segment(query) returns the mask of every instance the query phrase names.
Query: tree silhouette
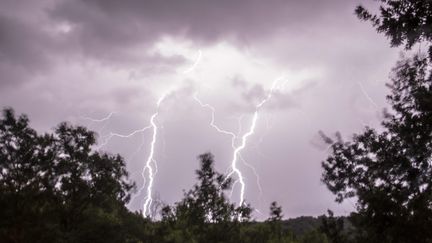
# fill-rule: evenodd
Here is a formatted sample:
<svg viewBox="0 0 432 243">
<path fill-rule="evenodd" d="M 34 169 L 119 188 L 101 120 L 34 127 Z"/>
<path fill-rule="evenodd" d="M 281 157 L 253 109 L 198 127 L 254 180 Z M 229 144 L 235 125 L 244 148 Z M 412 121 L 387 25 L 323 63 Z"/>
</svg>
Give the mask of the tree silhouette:
<svg viewBox="0 0 432 243">
<path fill-rule="evenodd" d="M 240 222 L 244 222 L 250 219 L 251 208 L 247 204 L 237 207 L 228 201 L 224 193 L 227 190 L 229 190 L 232 184 L 232 179 L 225 176 L 219 173 L 214 170 L 214 161 L 213 157 L 210 153 L 206 153 L 199 156 L 200 164 L 200 169 L 196 171 L 198 183 L 194 185 L 192 189 L 185 193 L 184 198 L 172 208 L 168 206 L 163 209 L 163 220 L 166 222 L 176 222 L 172 226 L 178 228 L 183 228 L 183 233 L 187 235 L 184 237 L 191 240 L 194 239 L 198 242 L 233 242 L 238 235 Z"/>
<path fill-rule="evenodd" d="M 432 183 L 430 179 L 432 175 L 432 63 L 421 53 L 410 58 L 403 57 L 392 70 L 391 81 L 388 85 L 391 93 L 387 98 L 392 108 L 391 112 L 384 111 L 385 118 L 380 131 L 366 127 L 363 133 L 355 135 L 350 143 L 339 139 L 333 143 L 331 155 L 322 164 L 324 169 L 323 180 L 329 189 L 336 194 L 336 200 L 340 202 L 347 198 L 357 197 L 357 212 L 352 214 L 351 220 L 356 227 L 360 241 L 383 242 L 432 242 Z M 429 45 L 432 40 L 432 1 L 406 0 L 399 1 L 381 0 L 380 16 L 372 14 L 362 6 L 357 7 L 356 12 L 360 19 L 371 21 L 376 28 L 390 38 L 392 46 L 404 45 L 409 50 L 414 44 L 424 41 Z M 432 49 L 428 49 L 431 58 Z"/>
<path fill-rule="evenodd" d="M 24 114 L 16 118 L 12 109 L 5 109 L 0 120 L 0 192 L 0 238 L 5 242 L 115 242 L 124 237 L 120 223 L 122 216 L 128 214 L 127 210 L 124 205 L 129 199 L 129 191 L 134 187 L 133 183 L 128 182 L 124 161 L 118 154 L 114 156 L 92 150 L 95 140 L 95 134 L 82 127 L 73 127 L 65 123 L 60 124 L 53 134 L 38 135 L 36 131 L 29 127 L 29 120 Z"/>
<path fill-rule="evenodd" d="M 161 243 L 194 242 L 270 243 L 327 242 L 325 236 L 316 231 L 300 233 L 297 240 L 289 230 L 284 228 L 282 218 L 282 209 L 274 201 L 270 208 L 270 218 L 264 222 L 251 221 L 251 207 L 246 204 L 235 206 L 226 198 L 225 193 L 232 185 L 232 180 L 214 170 L 214 160 L 212 155 L 208 153 L 199 156 L 200 168 L 196 171 L 198 182 L 193 188 L 184 194 L 184 198 L 173 206 L 166 206 L 161 211 L 162 221 L 152 221 L 137 212 L 132 213 L 125 206 L 129 199 L 134 184 L 129 182 L 123 159 L 118 155 L 111 155 L 96 151 L 92 148 L 95 142 L 95 133 L 83 127 L 75 127 L 62 122 L 52 134 L 40 135 L 30 127 L 28 118 L 23 115 L 16 117 L 12 109 L 5 109 L 0 123 L 0 242 L 56 242 L 64 243 L 87 242 L 97 243 L 114 242 L 132 242 Z"/>
<path fill-rule="evenodd" d="M 432 40 L 432 1 L 428 0 L 378 0 L 381 2 L 380 11 L 380 15 L 372 14 L 362 6 L 358 6 L 355 11 L 358 17 L 363 20 L 370 21 L 379 33 L 383 32 L 386 36 L 390 38 L 391 44 L 393 46 L 405 45 L 405 49 L 410 49 L 415 44 L 422 41 L 430 43 Z M 429 53 L 432 57 L 432 47 L 429 47 Z"/>
<path fill-rule="evenodd" d="M 415 56 L 411 58 L 406 58 L 398 62 L 393 71 L 392 82 L 388 85 L 392 93 L 387 97 L 393 109 L 392 113 L 386 111 L 382 132 L 366 127 L 362 134 L 355 135 L 352 141 L 346 142 L 339 140 L 332 145 L 332 152 L 328 159 L 322 163 L 324 169 L 323 180 L 329 189 L 337 195 L 336 199 L 339 203 L 346 198 L 357 197 L 357 213 L 353 218 L 357 227 L 366 232 L 368 239 L 374 242 L 428 242 L 432 241 L 432 184 L 432 121 L 432 85 L 431 66 L 425 57 Z"/>
<path fill-rule="evenodd" d="M 276 204 L 278 203 L 276 202 L 272 202 L 270 206 L 270 216 L 267 220 L 268 224 L 269 222 L 271 232 L 273 232 L 272 238 L 274 238 L 274 240 L 281 241 L 282 237 L 283 237 L 282 222 L 283 215 L 282 214 L 282 208 Z"/>
<path fill-rule="evenodd" d="M 328 237 L 330 242 L 333 243 L 343 243 L 348 242 L 348 240 L 344 233 L 344 222 L 343 218 L 338 218 L 334 217 L 334 213 L 330 210 L 328 210 L 328 216 L 323 216 L 322 219 L 322 224 L 320 228 L 321 232 L 322 232 Z"/>
</svg>

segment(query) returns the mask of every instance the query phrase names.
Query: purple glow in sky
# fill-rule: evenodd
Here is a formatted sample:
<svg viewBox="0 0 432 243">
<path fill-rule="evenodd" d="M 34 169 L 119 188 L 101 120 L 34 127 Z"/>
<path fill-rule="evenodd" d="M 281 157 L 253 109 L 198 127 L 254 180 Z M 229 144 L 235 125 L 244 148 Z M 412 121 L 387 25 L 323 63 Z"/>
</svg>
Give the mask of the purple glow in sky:
<svg viewBox="0 0 432 243">
<path fill-rule="evenodd" d="M 157 111 L 154 121 L 158 128 L 158 137 L 154 144 L 154 152 L 151 165 L 155 173 L 152 191 L 162 201 L 171 204 L 182 197 L 184 189 L 190 188 L 195 181 L 194 171 L 198 166 L 197 155 L 211 151 L 215 156 L 217 170 L 229 172 L 236 146 L 240 146 L 242 137 L 249 132 L 258 105 L 267 97 L 275 79 L 284 77 L 278 88 L 273 90 L 271 98 L 260 108 L 253 133 L 249 134 L 246 145 L 241 149 L 237 165 L 243 174 L 244 188 L 237 182 L 233 190 L 232 201 L 239 202 L 240 190 L 244 190 L 244 200 L 266 216 L 270 202 L 277 201 L 283 208 L 285 217 L 323 214 L 328 208 L 339 214 L 346 214 L 354 209 L 349 201 L 339 205 L 334 202 L 334 197 L 320 181 L 322 171 L 320 164 L 327 156 L 326 148 L 319 135 L 320 130 L 330 134 L 340 131 L 345 138 L 367 126 L 378 127 L 385 104 L 386 87 L 389 71 L 397 59 L 399 50 L 390 48 L 387 40 L 366 23 L 359 21 L 354 14 L 354 7 L 359 4 L 373 6 L 373 1 L 358 1 L 336 0 L 328 1 L 254 0 L 222 1 L 202 0 L 168 1 L 144 0 L 80 0 L 76 1 L 58 0 L 27 1 L 21 0 L 0 0 L 0 105 L 13 107 L 17 112 L 28 114 L 33 126 L 40 131 L 49 131 L 61 121 L 84 125 L 98 132 L 101 149 L 114 153 L 120 153 L 126 160 L 131 177 L 140 187 L 143 182 L 141 174 L 150 153 L 154 129 L 148 128 L 152 116 Z M 146 200 L 144 192 L 136 196 L 129 206 L 133 210 L 140 209 Z M 214 118 L 211 110 L 204 108 L 203 103 L 214 107 Z M 130 134 L 137 130 L 143 130 L 126 138 L 118 135 Z M 212 124 L 230 133 L 221 133 Z M 158 99 L 164 95 L 164 100 L 157 106 Z M 256 212 L 255 217 L 259 219 L 263 216 Z"/>
</svg>

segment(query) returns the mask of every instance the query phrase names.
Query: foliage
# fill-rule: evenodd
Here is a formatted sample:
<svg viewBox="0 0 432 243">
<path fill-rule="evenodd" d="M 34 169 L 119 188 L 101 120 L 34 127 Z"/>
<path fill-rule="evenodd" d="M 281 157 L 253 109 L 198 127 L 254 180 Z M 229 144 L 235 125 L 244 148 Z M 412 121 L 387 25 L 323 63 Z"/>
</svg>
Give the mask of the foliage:
<svg viewBox="0 0 432 243">
<path fill-rule="evenodd" d="M 430 229 L 432 225 L 432 183 L 430 179 L 432 175 L 432 89 L 431 62 L 421 54 L 410 58 L 404 58 L 398 62 L 392 72 L 391 82 L 388 86 L 392 92 L 387 98 L 392 108 L 392 112 L 385 112 L 385 119 L 382 123 L 383 127 L 381 131 L 366 127 L 364 133 L 355 135 L 351 142 L 345 142 L 340 139 L 332 144 L 332 153 L 322 165 L 324 169 L 323 180 L 331 191 L 337 195 L 336 200 L 340 202 L 347 198 L 357 197 L 357 212 L 353 214 L 352 221 L 358 229 L 358 236 L 374 242 L 432 242 L 432 235 Z M 361 19 L 371 20 L 380 32 L 384 32 L 392 38 L 392 45 L 400 45 L 405 41 L 406 47 L 410 48 L 418 41 L 431 41 L 431 16 L 432 5 L 430 1 L 381 1 L 381 18 L 371 14 L 362 7 L 358 7 L 356 11 Z"/>
<path fill-rule="evenodd" d="M 432 81 L 430 71 L 430 65 L 426 58 L 416 56 L 399 62 L 393 72 L 392 82 L 389 86 L 393 92 L 387 97 L 393 109 L 393 114 L 386 112 L 386 119 L 382 122 L 383 130 L 379 132 L 374 129 L 367 127 L 362 134 L 355 135 L 352 142 L 336 141 L 332 146 L 333 152 L 326 161 L 322 163 L 324 169 L 323 180 L 331 191 L 337 195 L 336 200 L 340 202 L 347 198 L 357 197 L 357 205 L 356 226 L 366 231 L 369 239 L 379 242 L 406 242 L 413 239 L 417 242 L 428 242 L 432 240 L 432 233 L 429 229 L 432 225 L 432 183 L 430 179 L 432 175 Z"/>
<path fill-rule="evenodd" d="M 320 228 L 321 232 L 322 232 L 329 238 L 332 243 L 343 243 L 348 241 L 347 237 L 344 231 L 345 230 L 344 223 L 344 218 L 338 218 L 334 217 L 334 213 L 330 210 L 328 210 L 328 215 L 330 216 L 323 216 L 322 219 L 322 224 Z"/>
<path fill-rule="evenodd" d="M 430 43 L 432 40 L 432 1 L 428 0 L 379 0 L 381 3 L 379 16 L 371 13 L 362 6 L 358 6 L 355 11 L 358 17 L 363 20 L 370 21 L 377 30 L 379 32 L 383 32 L 386 36 L 390 38 L 391 44 L 393 46 L 405 45 L 408 50 L 415 44 L 422 41 Z M 432 46 L 429 51 L 432 56 Z"/>
<path fill-rule="evenodd" d="M 249 205 L 245 204 L 237 207 L 228 201 L 224 192 L 230 189 L 232 184 L 232 180 L 215 171 L 213 166 L 214 160 L 211 154 L 207 153 L 199 156 L 200 162 L 200 169 L 196 171 L 198 182 L 193 188 L 185 194 L 183 199 L 172 207 L 166 206 L 162 211 L 162 225 L 165 231 L 163 235 L 165 236 L 160 242 L 234 242 L 239 243 L 243 242 L 252 243 L 278 242 L 282 243 L 287 242 L 298 242 L 290 231 L 282 228 L 282 209 L 278 206 L 276 202 L 272 203 L 270 209 L 270 218 L 265 222 L 257 222 L 251 221 L 250 215 L 252 210 Z M 323 234 L 312 233 L 317 237 L 315 242 L 326 242 Z"/>
<path fill-rule="evenodd" d="M 54 134 L 38 135 L 36 131 L 29 127 L 29 120 L 25 115 L 16 118 L 12 109 L 5 109 L 0 124 L 0 208 L 0 238 L 5 242 L 98 242 L 97 238 L 102 236 L 94 232 L 103 232 L 111 240 L 103 242 L 119 242 L 120 233 L 116 233 L 122 222 L 122 217 L 127 211 L 124 205 L 129 199 L 129 192 L 135 185 L 127 181 L 128 174 L 125 168 L 123 159 L 118 155 L 114 156 L 93 151 L 91 146 L 95 143 L 95 134 L 82 127 L 73 127 L 65 123 L 60 124 L 56 129 Z"/>
<path fill-rule="evenodd" d="M 236 207 L 225 198 L 224 191 L 229 189 L 232 183 L 232 180 L 215 171 L 213 167 L 213 156 L 208 153 L 199 156 L 201 162 L 200 164 L 201 168 L 196 172 L 199 183 L 194 185 L 193 189 L 184 194 L 184 198 L 173 207 L 168 206 L 163 209 L 163 215 L 162 222 L 166 223 L 172 229 L 172 232 L 181 232 L 189 241 L 196 242 L 236 242 L 235 238 L 239 238 L 239 228 L 240 222 L 246 222 L 250 219 L 251 208 L 247 205 Z M 176 238 L 168 233 L 167 238 Z"/>
<path fill-rule="evenodd" d="M 231 242 L 264 243 L 327 242 L 326 237 L 315 229 L 296 236 L 287 228 L 283 226 L 282 209 L 274 201 L 270 208 L 270 218 L 265 222 L 251 221 L 251 207 L 246 204 L 235 206 L 225 197 L 225 191 L 230 189 L 232 180 L 214 170 L 214 159 L 210 153 L 200 155 L 200 169 L 196 171 L 198 182 L 193 188 L 184 194 L 184 198 L 172 206 L 166 206 L 161 210 L 162 221 L 153 221 L 137 212 L 132 213 L 125 206 L 130 197 L 134 184 L 129 182 L 123 159 L 118 155 L 111 155 L 94 151 L 95 134 L 82 127 L 74 127 L 66 123 L 61 123 L 52 134 L 40 135 L 30 127 L 28 118 L 23 115 L 16 117 L 12 109 L 5 109 L 0 120 L 0 205 L 0 242 L 147 242 L 153 243 L 187 242 Z"/>
</svg>

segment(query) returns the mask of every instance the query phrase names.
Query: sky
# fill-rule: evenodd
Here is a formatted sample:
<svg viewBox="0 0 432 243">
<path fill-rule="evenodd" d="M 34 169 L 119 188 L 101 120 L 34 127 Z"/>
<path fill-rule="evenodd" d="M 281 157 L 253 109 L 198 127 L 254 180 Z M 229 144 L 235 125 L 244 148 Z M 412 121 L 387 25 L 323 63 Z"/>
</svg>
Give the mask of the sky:
<svg viewBox="0 0 432 243">
<path fill-rule="evenodd" d="M 266 1 L 254 0 L 220 1 L 202 0 L 165 1 L 149 0 L 42 0 L 38 1 L 0 0 L 0 107 L 14 107 L 18 114 L 28 114 L 33 127 L 42 132 L 51 132 L 62 121 L 85 126 L 97 132 L 99 144 L 94 149 L 120 154 L 125 158 L 131 178 L 141 188 L 149 185 L 148 170 L 146 184 L 141 176 L 154 141 L 152 167 L 155 173 L 152 188 L 152 199 L 170 204 L 179 200 L 196 181 L 195 172 L 199 165 L 197 156 L 206 152 L 213 153 L 217 170 L 229 174 L 236 148 L 242 146 L 242 136 L 246 136 L 244 145 L 239 151 L 236 165 L 244 179 L 244 200 L 255 208 L 254 217 L 259 220 L 267 217 L 270 203 L 276 200 L 282 207 L 286 218 L 308 215 L 318 216 L 330 209 L 341 216 L 354 210 L 354 200 L 339 204 L 321 181 L 321 163 L 328 154 L 327 146 L 322 140 L 319 131 L 331 135 L 339 131 L 346 140 L 366 126 L 378 127 L 386 104 L 385 97 L 388 91 L 385 85 L 401 50 L 390 47 L 388 39 L 376 32 L 370 24 L 358 20 L 353 12 L 358 3 L 376 10 L 375 1 L 325 0 L 272 0 Z M 137 192 L 128 206 L 132 211 L 141 209 L 146 198 L 145 191 Z M 229 195 L 233 202 L 240 202 L 241 184 L 237 182 Z M 256 125 L 250 131 L 255 116 Z M 119 136 L 133 133 L 129 138 Z M 232 147 L 232 133 L 236 138 Z M 234 172 L 233 179 L 240 179 Z"/>
</svg>

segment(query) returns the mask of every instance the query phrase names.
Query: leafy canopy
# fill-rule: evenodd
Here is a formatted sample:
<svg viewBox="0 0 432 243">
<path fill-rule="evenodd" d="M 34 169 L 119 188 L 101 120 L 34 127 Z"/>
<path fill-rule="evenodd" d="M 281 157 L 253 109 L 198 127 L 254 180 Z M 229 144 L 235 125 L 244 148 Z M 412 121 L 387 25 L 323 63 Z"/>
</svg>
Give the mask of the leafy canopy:
<svg viewBox="0 0 432 243">
<path fill-rule="evenodd" d="M 388 85 L 391 92 L 387 97 L 392 108 L 391 112 L 384 112 L 385 116 L 382 129 L 378 130 L 366 127 L 361 134 L 355 134 L 352 141 L 346 142 L 339 137 L 336 142 L 326 137 L 325 141 L 332 144 L 332 153 L 322 164 L 324 170 L 322 178 L 327 187 L 336 195 L 336 201 L 341 202 L 346 199 L 355 197 L 357 201 L 357 212 L 352 214 L 352 221 L 358 230 L 357 234 L 360 239 L 376 242 L 432 242 L 432 181 L 432 103 L 432 63 L 424 56 L 420 54 L 409 58 L 404 56 L 392 70 L 391 81 Z M 379 32 L 383 32 L 390 38 L 393 46 L 404 44 L 407 49 L 424 40 L 429 44 L 431 40 L 432 6 L 431 1 L 417 1 L 411 0 L 393 1 L 381 0 L 380 16 L 370 14 L 367 10 L 360 6 L 355 11 L 362 20 L 370 20 Z"/>
</svg>

